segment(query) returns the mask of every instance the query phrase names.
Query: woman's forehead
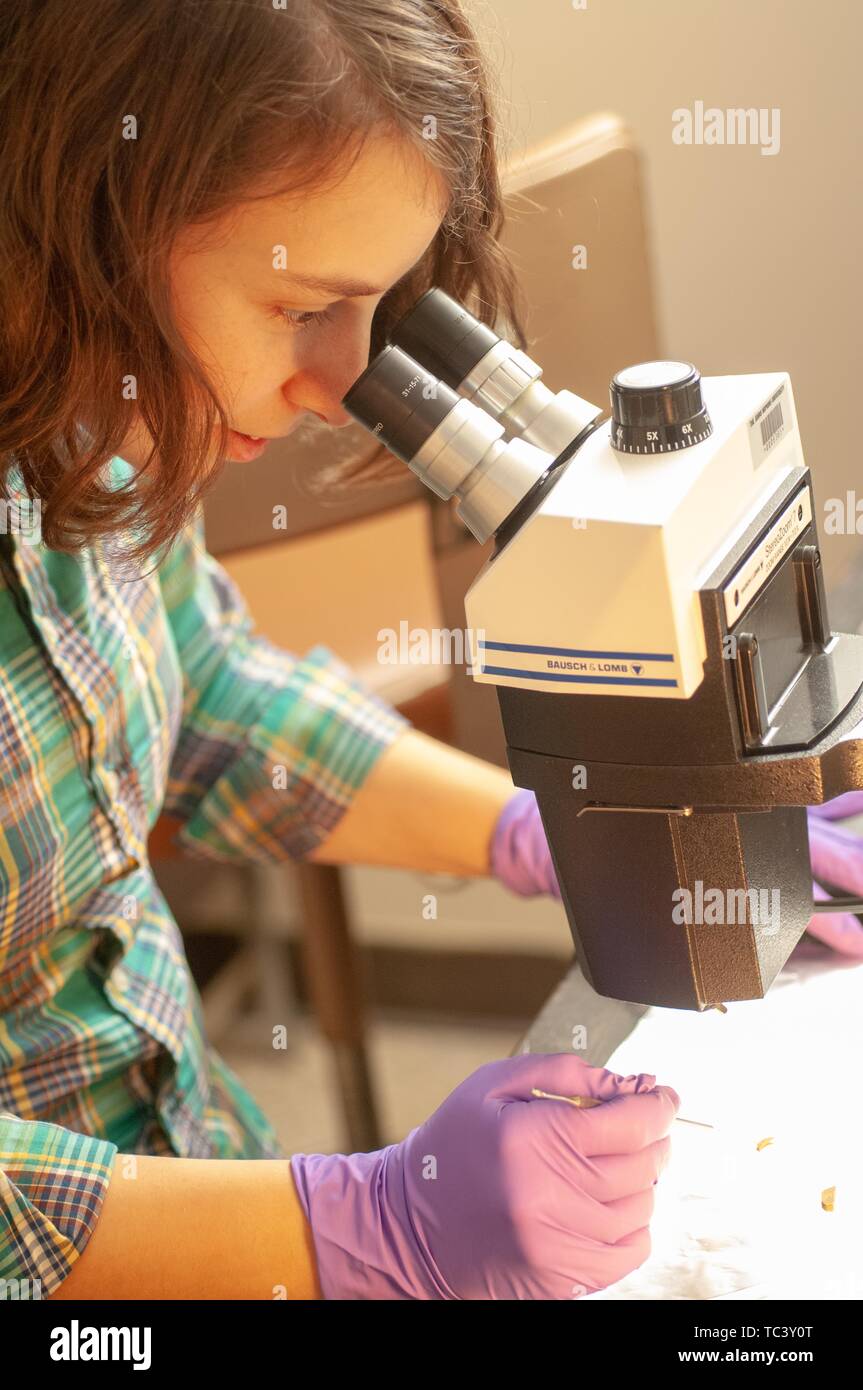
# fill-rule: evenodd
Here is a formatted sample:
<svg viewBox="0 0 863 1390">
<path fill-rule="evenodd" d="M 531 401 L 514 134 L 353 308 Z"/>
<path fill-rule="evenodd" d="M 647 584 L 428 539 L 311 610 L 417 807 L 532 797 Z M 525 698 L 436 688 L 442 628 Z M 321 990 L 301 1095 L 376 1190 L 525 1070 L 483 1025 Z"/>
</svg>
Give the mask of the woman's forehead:
<svg viewBox="0 0 863 1390">
<path fill-rule="evenodd" d="M 354 292 L 382 293 L 411 269 L 433 239 L 446 212 L 450 193 L 441 175 L 412 146 L 371 138 L 346 174 L 323 189 L 281 194 L 242 204 L 224 217 L 220 236 L 196 240 L 193 230 L 184 243 L 185 252 L 210 249 L 212 254 L 230 259 L 236 272 L 253 275 L 272 274 L 274 264 L 280 265 L 285 281 L 294 273 L 298 284 L 310 294 L 330 293 L 330 297 L 350 297 L 301 282 L 312 277 L 322 282 L 357 281 Z"/>
</svg>

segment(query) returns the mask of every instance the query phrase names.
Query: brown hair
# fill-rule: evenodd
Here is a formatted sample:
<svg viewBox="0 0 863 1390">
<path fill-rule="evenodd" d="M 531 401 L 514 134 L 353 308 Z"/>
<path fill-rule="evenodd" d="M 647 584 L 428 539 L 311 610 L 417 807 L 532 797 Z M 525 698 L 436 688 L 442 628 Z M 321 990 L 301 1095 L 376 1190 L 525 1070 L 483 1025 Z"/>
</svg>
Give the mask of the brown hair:
<svg viewBox="0 0 863 1390">
<path fill-rule="evenodd" d="M 201 365 L 184 343 L 171 317 L 167 268 L 171 247 L 183 227 L 214 218 L 278 175 L 282 191 L 315 188 L 344 169 L 347 140 L 383 127 L 414 143 L 445 178 L 452 198 L 444 223 L 421 264 L 382 299 L 373 323 L 372 355 L 385 343 L 388 330 L 429 285 L 440 285 L 489 324 L 503 315 L 516 342 L 525 345 L 514 275 L 497 241 L 503 216 L 488 81 L 476 38 L 457 0 L 141 0 L 86 0 L 1 0 L 0 31 L 0 495 L 6 495 L 9 469 L 16 464 L 29 496 L 40 499 L 42 539 L 49 548 L 70 551 L 132 526 L 144 539 L 127 553 L 138 559 L 177 536 L 218 471 L 211 465 L 213 429 L 228 430 L 224 410 Z M 137 412 L 156 444 L 130 488 L 111 490 L 101 473 L 131 429 Z M 137 400 L 122 386 L 133 378 L 144 385 Z M 435 139 L 426 138 L 430 115 L 436 123 Z"/>
</svg>

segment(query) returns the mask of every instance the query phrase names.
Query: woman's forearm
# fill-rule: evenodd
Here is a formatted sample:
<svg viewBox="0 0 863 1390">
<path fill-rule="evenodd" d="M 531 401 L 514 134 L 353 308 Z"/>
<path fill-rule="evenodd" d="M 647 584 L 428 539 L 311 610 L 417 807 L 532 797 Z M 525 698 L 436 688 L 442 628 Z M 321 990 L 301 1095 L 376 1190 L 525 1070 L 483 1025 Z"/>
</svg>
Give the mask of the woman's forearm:
<svg viewBox="0 0 863 1390">
<path fill-rule="evenodd" d="M 383 865 L 467 876 L 488 875 L 491 838 L 496 822 L 514 789 L 509 772 L 412 729 L 405 732 L 380 756 L 351 805 L 326 841 L 308 857 L 312 862 Z"/>
<path fill-rule="evenodd" d="M 97 1225 L 85 1249 L 58 1290 L 51 1296 L 55 1299 L 157 1299 L 301 1300 L 320 1298 L 312 1238 L 298 1199 L 289 1160 L 217 1160 L 118 1155 Z"/>
</svg>

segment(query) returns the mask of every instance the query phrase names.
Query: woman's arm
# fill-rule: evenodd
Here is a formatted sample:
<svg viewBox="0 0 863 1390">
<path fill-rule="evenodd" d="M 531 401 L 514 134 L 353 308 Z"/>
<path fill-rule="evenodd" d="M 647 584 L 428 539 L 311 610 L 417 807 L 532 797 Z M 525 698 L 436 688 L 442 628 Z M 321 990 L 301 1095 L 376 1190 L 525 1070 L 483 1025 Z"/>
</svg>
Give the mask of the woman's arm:
<svg viewBox="0 0 863 1390">
<path fill-rule="evenodd" d="M 383 865 L 467 876 L 489 875 L 490 842 L 497 819 L 515 790 L 510 775 L 501 768 L 453 748 L 414 729 L 408 729 L 382 753 L 347 810 L 326 840 L 307 856 L 310 862 Z"/>
<path fill-rule="evenodd" d="M 299 1204 L 289 1160 L 214 1160 L 118 1155 L 96 1227 L 84 1251 L 52 1299 L 86 1299 L 156 1300 L 161 1299 L 300 1300 L 321 1298 L 310 1229 Z"/>
</svg>

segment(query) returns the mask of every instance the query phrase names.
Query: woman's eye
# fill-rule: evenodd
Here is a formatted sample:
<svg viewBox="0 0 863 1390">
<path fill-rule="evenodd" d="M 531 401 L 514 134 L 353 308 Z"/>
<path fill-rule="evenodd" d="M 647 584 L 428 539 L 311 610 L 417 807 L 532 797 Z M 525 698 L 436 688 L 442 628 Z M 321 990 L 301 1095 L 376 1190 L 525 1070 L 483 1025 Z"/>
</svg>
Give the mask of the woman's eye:
<svg viewBox="0 0 863 1390">
<path fill-rule="evenodd" d="M 332 316 L 330 310 L 320 311 L 294 311 L 280 306 L 275 310 L 279 317 L 298 329 L 303 329 L 329 321 Z"/>
</svg>

